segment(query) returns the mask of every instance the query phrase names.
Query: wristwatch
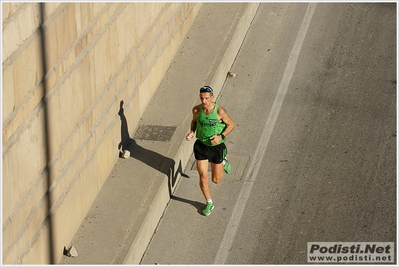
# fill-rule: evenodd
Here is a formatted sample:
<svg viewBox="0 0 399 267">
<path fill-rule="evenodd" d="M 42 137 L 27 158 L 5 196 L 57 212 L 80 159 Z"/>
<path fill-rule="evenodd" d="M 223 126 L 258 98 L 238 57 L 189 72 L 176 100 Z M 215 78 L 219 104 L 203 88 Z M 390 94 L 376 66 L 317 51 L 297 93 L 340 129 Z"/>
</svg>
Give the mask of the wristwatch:
<svg viewBox="0 0 399 267">
<path fill-rule="evenodd" d="M 222 134 L 220 134 L 223 140 L 224 138 L 225 140 L 225 136 Z"/>
</svg>

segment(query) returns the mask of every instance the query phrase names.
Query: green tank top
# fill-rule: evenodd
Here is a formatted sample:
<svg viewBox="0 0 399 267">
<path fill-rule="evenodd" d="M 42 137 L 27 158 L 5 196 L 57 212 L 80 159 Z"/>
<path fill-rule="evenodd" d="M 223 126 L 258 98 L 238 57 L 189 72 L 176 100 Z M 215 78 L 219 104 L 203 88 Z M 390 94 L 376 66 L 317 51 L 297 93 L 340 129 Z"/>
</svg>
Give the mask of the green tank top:
<svg viewBox="0 0 399 267">
<path fill-rule="evenodd" d="M 203 112 L 202 104 L 200 107 L 200 110 L 196 120 L 197 120 L 196 133 L 196 138 L 200 140 L 204 144 L 210 146 L 214 146 L 211 142 L 210 138 L 215 135 L 219 135 L 223 132 L 227 125 L 220 121 L 218 117 L 218 109 L 219 105 L 216 103 L 214 109 L 212 113 L 208 115 Z M 224 139 L 223 138 L 219 144 L 223 143 Z"/>
</svg>

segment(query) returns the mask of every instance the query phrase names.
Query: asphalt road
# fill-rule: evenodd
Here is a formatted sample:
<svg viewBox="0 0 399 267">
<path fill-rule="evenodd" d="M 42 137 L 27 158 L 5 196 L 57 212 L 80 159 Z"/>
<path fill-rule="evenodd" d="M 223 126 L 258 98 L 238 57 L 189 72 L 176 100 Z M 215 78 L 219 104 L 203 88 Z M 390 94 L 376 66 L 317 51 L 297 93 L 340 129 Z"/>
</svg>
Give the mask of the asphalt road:
<svg viewBox="0 0 399 267">
<path fill-rule="evenodd" d="M 209 217 L 202 216 L 201 211 L 204 207 L 204 200 L 198 185 L 198 176 L 192 159 L 172 199 L 142 260 L 143 264 L 307 264 L 307 242 L 394 242 L 396 246 L 396 4 L 360 3 L 262 3 L 231 71 L 237 74 L 236 78 L 227 80 L 218 101 L 228 112 L 238 126 L 228 137 L 228 158 L 233 166 L 233 173 L 225 176 L 220 184 L 210 186 L 215 208 Z"/>
</svg>

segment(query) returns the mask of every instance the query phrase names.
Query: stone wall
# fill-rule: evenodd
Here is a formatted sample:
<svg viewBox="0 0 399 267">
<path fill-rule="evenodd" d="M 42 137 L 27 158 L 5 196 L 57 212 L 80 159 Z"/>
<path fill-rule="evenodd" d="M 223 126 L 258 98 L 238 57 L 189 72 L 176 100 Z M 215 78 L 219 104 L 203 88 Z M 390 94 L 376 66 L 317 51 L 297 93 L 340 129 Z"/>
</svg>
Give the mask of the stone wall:
<svg viewBox="0 0 399 267">
<path fill-rule="evenodd" d="M 2 50 L 3 61 L 2 98 L 2 125 L 3 167 L 2 172 L 3 264 L 38 264 L 57 263 L 61 259 L 63 247 L 68 245 L 118 158 L 118 146 L 121 140 L 119 109 L 122 100 L 128 120 L 128 125 L 134 129 L 161 80 L 200 8 L 202 3 L 131 3 L 127 2 L 53 3 L 24 3 L 2 2 L 3 27 Z"/>
</svg>

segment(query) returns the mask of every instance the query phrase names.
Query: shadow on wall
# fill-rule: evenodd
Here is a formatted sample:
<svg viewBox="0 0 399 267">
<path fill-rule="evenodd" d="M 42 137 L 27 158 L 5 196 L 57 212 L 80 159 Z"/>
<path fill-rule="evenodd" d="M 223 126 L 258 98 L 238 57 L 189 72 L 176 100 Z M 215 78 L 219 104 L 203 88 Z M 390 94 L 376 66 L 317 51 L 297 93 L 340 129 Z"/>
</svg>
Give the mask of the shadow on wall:
<svg viewBox="0 0 399 267">
<path fill-rule="evenodd" d="M 168 176 L 168 185 L 169 195 L 171 198 L 173 194 L 172 190 L 176 183 L 179 174 L 187 178 L 189 177 L 182 172 L 182 164 L 180 160 L 176 172 L 175 169 L 176 164 L 174 160 L 170 158 L 164 156 L 156 152 L 147 149 L 137 144 L 137 143 L 134 139 L 130 138 L 126 117 L 125 118 L 123 106 L 124 102 L 123 99 L 120 103 L 120 108 L 118 114 L 121 120 L 121 141 L 118 146 L 118 149 L 121 151 L 119 156 L 122 157 L 122 151 L 129 151 L 130 156 L 163 173 Z"/>
<path fill-rule="evenodd" d="M 54 236 L 52 220 L 53 213 L 51 211 L 54 202 L 52 199 L 50 188 L 53 177 L 51 177 L 51 166 L 50 162 L 51 158 L 50 135 L 48 98 L 46 96 L 48 89 L 46 86 L 45 77 L 47 70 L 46 48 L 45 35 L 45 31 L 43 26 L 44 22 L 45 7 L 45 3 L 39 3 L 39 28 L 41 45 L 42 65 L 42 69 L 43 75 L 41 83 L 42 83 L 42 98 L 40 103 L 43 108 L 43 123 L 45 143 L 45 155 L 46 165 L 44 169 L 43 174 L 46 178 L 47 186 L 47 192 L 45 193 L 46 199 L 46 205 L 47 215 L 44 221 L 48 226 L 48 243 L 49 249 L 48 254 L 48 258 L 46 263 L 53 264 L 55 263 L 54 245 Z"/>
</svg>

